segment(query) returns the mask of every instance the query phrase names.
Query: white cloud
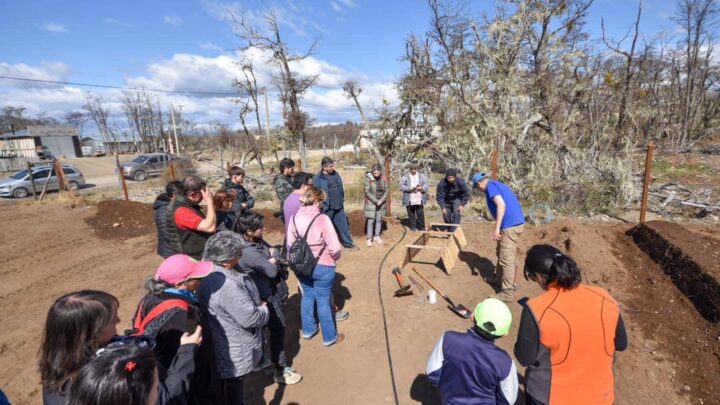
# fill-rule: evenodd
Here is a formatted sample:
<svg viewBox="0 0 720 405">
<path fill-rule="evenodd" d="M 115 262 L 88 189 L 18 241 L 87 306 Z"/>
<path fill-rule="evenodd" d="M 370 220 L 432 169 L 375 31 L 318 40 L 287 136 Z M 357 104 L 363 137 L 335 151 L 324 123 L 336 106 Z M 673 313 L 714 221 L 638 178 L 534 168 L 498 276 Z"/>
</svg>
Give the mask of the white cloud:
<svg viewBox="0 0 720 405">
<path fill-rule="evenodd" d="M 355 7 L 356 5 L 356 4 L 355 0 L 339 0 L 348 7 Z"/>
<path fill-rule="evenodd" d="M 16 64 L 11 64 L 0 61 L 0 75 L 4 76 L 42 80 L 60 81 L 64 80 L 65 76 L 71 72 L 71 68 L 67 64 L 60 62 L 45 62 L 39 66 L 30 66 L 22 63 Z M 17 87 L 21 88 L 36 87 L 55 87 L 59 85 L 54 84 L 0 79 L 0 87 Z"/>
<path fill-rule="evenodd" d="M 294 35 L 301 37 L 308 37 L 308 30 L 314 29 L 319 32 L 324 32 L 324 29 L 315 21 L 308 17 L 313 11 L 307 6 L 299 5 L 292 1 L 285 3 L 275 0 L 266 1 L 262 10 L 253 9 L 238 1 L 207 0 L 203 0 L 203 4 L 206 11 L 212 16 L 218 19 L 229 23 L 232 29 L 237 32 L 237 26 L 234 19 L 243 20 L 257 29 L 263 34 L 267 34 L 267 30 L 265 18 L 265 13 L 273 13 L 281 30 L 285 28 L 290 30 Z"/>
<path fill-rule="evenodd" d="M 163 19 L 164 23 L 171 25 L 173 25 L 178 26 L 182 24 L 184 20 L 179 16 L 174 15 L 170 15 L 168 16 L 164 16 Z"/>
<path fill-rule="evenodd" d="M 115 25 L 122 27 L 134 27 L 135 25 L 131 23 L 126 22 L 113 18 L 106 18 L 102 21 L 108 24 Z"/>
<path fill-rule="evenodd" d="M 201 95 L 166 93 L 154 93 L 158 98 L 162 107 L 167 110 L 172 102 L 177 107 L 182 104 L 183 114 L 199 124 L 214 122 L 225 122 L 235 129 L 239 125 L 237 117 L 238 109 L 235 96 L 236 89 L 232 85 L 233 78 L 241 75 L 236 62 L 245 57 L 253 61 L 259 87 L 268 89 L 269 95 L 271 121 L 273 125 L 281 124 L 281 107 L 269 72 L 276 70 L 267 52 L 252 48 L 245 51 L 228 52 L 212 57 L 190 54 L 176 54 L 171 57 L 148 65 L 143 75 L 125 78 L 124 86 L 141 88 L 230 93 L 234 95 Z M 101 96 L 111 110 L 113 122 L 120 128 L 126 128 L 126 123 L 121 107 L 122 90 L 113 89 L 93 89 L 60 85 L 46 85 L 0 80 L 0 106 L 9 105 L 26 107 L 28 115 L 36 115 L 44 112 L 61 120 L 65 113 L 82 109 L 88 91 Z M 345 96 L 341 85 L 353 75 L 326 61 L 315 57 L 310 57 L 303 61 L 293 63 L 290 69 L 302 75 L 320 74 L 318 84 L 309 90 L 300 101 L 301 106 L 317 122 L 331 123 L 360 120 L 352 101 Z M 72 70 L 70 66 L 59 62 L 51 62 L 36 66 L 0 62 L 0 75 L 56 80 L 63 80 Z M 394 83 L 373 82 L 360 79 L 362 90 L 360 100 L 370 117 L 386 98 L 392 105 L 398 101 Z M 264 115 L 264 102 L 261 98 L 261 106 Z M 255 125 L 251 116 L 249 125 Z M 207 43 L 205 47 L 211 47 L 212 43 Z"/>
<path fill-rule="evenodd" d="M 62 24 L 54 23 L 47 23 L 40 26 L 40 29 L 50 32 L 57 33 L 66 33 L 70 31 Z"/>
<path fill-rule="evenodd" d="M 198 46 L 203 50 L 209 51 L 216 52 L 220 53 L 225 51 L 223 48 L 209 41 L 205 41 L 207 42 L 200 43 Z"/>
<path fill-rule="evenodd" d="M 334 11 L 339 12 L 341 11 L 341 7 L 334 1 L 330 1 L 330 4 Z"/>
</svg>

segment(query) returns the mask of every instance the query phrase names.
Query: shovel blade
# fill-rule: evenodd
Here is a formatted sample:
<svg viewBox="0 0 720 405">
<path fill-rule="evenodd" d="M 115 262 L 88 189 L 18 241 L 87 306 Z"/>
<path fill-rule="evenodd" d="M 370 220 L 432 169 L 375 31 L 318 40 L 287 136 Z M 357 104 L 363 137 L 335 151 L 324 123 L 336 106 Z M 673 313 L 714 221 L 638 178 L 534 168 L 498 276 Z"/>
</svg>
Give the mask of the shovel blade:
<svg viewBox="0 0 720 405">
<path fill-rule="evenodd" d="M 461 304 L 454 305 L 456 306 L 448 305 L 448 306 L 453 312 L 465 319 L 469 319 L 471 316 L 471 311 L 469 310 Z"/>
</svg>

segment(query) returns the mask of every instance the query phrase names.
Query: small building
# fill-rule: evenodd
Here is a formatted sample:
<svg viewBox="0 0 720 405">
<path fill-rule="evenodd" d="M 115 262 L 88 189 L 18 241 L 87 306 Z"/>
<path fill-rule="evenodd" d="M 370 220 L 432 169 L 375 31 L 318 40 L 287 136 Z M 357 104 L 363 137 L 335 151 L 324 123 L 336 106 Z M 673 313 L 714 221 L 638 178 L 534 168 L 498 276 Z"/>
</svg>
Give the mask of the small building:
<svg viewBox="0 0 720 405">
<path fill-rule="evenodd" d="M 29 126 L 24 129 L 0 135 L 0 171 L 20 170 L 26 167 L 27 162 L 35 162 L 57 158 L 75 158 L 81 156 L 81 144 L 75 128 L 71 126 Z"/>
<path fill-rule="evenodd" d="M 71 126 L 28 126 L 27 128 L 13 132 L 0 135 L 0 149 L 4 155 L 14 155 L 18 157 L 38 157 L 38 152 L 43 151 L 49 151 L 54 157 L 75 158 L 81 156 L 80 141 L 75 128 Z"/>
</svg>

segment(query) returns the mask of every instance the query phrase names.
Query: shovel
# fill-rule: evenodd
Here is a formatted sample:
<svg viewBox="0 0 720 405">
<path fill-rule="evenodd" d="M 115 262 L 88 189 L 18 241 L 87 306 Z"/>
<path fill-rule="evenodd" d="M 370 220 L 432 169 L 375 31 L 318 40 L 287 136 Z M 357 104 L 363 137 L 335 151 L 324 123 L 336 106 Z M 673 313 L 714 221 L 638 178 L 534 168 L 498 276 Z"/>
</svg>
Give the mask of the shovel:
<svg viewBox="0 0 720 405">
<path fill-rule="evenodd" d="M 461 304 L 456 304 L 445 294 L 441 290 L 435 286 L 427 279 L 416 269 L 412 266 L 412 270 L 420 277 L 449 303 L 448 307 L 454 312 L 458 315 L 466 319 L 470 318 L 471 314 L 471 311 Z"/>
</svg>

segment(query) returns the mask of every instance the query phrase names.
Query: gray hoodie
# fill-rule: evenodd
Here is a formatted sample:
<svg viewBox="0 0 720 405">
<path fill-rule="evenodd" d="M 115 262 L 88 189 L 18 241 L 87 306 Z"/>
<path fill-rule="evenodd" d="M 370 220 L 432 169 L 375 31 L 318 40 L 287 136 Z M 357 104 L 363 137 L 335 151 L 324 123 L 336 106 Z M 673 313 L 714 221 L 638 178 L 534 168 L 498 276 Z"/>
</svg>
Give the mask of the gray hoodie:
<svg viewBox="0 0 720 405">
<path fill-rule="evenodd" d="M 217 368 L 221 378 L 234 378 L 249 374 L 262 358 L 262 327 L 268 322 L 269 314 L 267 306 L 261 304 L 259 293 L 252 279 L 245 273 L 215 265 L 211 274 L 204 278 L 196 294 L 207 319 L 212 338 Z"/>
</svg>

